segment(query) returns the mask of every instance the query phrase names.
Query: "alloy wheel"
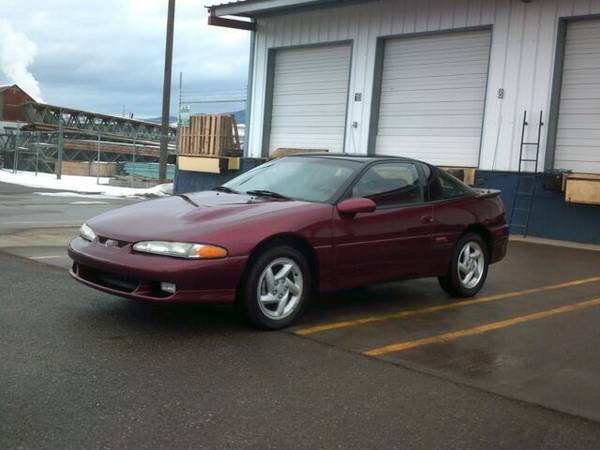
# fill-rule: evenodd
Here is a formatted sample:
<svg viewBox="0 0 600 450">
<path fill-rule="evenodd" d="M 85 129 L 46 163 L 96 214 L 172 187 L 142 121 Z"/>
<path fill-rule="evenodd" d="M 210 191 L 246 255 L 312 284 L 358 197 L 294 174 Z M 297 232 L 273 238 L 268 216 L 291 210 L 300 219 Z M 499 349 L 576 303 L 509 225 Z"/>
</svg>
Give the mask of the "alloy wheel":
<svg viewBox="0 0 600 450">
<path fill-rule="evenodd" d="M 303 278 L 302 273 L 297 263 L 290 258 L 282 257 L 274 260 L 267 265 L 260 276 L 257 289 L 257 298 L 260 309 L 264 315 L 273 320 L 282 320 L 294 313 L 300 303 L 303 292 Z"/>
<path fill-rule="evenodd" d="M 474 288 L 480 281 L 484 273 L 485 261 L 484 253 L 479 243 L 472 241 L 468 241 L 463 247 L 460 252 L 457 266 L 458 278 L 462 286 L 468 289 Z"/>
</svg>

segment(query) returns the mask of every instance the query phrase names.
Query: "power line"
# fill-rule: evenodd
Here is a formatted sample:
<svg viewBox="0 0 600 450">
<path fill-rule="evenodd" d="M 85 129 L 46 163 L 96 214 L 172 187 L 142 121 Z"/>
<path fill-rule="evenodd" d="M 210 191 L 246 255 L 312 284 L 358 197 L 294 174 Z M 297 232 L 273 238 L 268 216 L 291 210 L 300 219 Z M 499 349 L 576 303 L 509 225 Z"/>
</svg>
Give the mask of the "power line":
<svg viewBox="0 0 600 450">
<path fill-rule="evenodd" d="M 182 104 L 186 105 L 187 104 L 202 104 L 223 103 L 237 103 L 246 102 L 246 98 L 242 98 L 244 99 L 239 99 L 217 100 L 206 100 L 186 101 L 182 101 Z"/>
</svg>

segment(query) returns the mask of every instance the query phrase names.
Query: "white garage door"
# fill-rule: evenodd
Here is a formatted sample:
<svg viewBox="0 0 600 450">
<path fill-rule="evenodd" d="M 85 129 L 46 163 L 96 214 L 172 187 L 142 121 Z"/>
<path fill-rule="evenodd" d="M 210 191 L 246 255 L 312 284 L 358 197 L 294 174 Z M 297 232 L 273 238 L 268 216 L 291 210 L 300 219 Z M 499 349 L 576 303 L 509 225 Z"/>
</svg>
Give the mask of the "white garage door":
<svg viewBox="0 0 600 450">
<path fill-rule="evenodd" d="M 459 167 L 476 167 L 478 163 L 484 110 L 491 40 L 491 31 L 485 30 L 391 39 L 385 41 L 378 125 L 375 146 L 375 153 L 413 157 L 435 164 Z"/>
<path fill-rule="evenodd" d="M 345 128 L 351 51 L 350 45 L 336 45 L 277 50 L 275 54 L 272 105 L 272 114 L 269 141 L 269 154 L 278 148 L 321 149 L 336 152 L 343 152 Z"/>
<path fill-rule="evenodd" d="M 568 23 L 567 29 L 557 132 L 555 155 L 555 167 L 582 172 L 600 173 L 600 20 L 587 20 Z"/>
</svg>

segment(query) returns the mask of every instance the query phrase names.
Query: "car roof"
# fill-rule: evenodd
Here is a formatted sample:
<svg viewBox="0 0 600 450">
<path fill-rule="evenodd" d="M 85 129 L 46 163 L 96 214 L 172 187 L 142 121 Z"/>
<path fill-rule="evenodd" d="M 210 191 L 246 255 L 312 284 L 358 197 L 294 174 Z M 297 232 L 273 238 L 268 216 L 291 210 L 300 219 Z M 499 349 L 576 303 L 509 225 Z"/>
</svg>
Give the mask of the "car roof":
<svg viewBox="0 0 600 450">
<path fill-rule="evenodd" d="M 342 153 L 331 153 L 327 152 L 319 153 L 313 152 L 315 153 L 300 153 L 285 155 L 281 155 L 287 157 L 306 157 L 315 158 L 338 159 L 353 161 L 364 164 L 380 161 L 399 161 L 416 162 L 423 163 L 421 162 L 410 158 L 398 156 L 374 155 L 366 155 Z"/>
</svg>

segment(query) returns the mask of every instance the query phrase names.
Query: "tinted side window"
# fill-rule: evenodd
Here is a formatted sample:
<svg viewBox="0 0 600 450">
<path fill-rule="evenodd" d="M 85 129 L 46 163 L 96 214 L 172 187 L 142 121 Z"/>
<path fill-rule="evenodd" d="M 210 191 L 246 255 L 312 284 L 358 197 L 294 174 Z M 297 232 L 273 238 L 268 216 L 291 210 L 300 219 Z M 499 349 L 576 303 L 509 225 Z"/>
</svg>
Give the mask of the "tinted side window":
<svg viewBox="0 0 600 450">
<path fill-rule="evenodd" d="M 450 199 L 469 195 L 473 193 L 471 189 L 453 176 L 443 170 L 437 169 L 432 173 L 432 176 L 429 181 L 429 187 L 431 200 L 437 200 Z"/>
<path fill-rule="evenodd" d="M 385 163 L 372 166 L 362 176 L 358 182 L 354 187 L 352 193 L 352 197 L 364 197 L 372 199 L 379 206 L 395 206 L 414 203 L 418 203 L 423 201 L 423 188 L 420 182 L 418 171 L 416 166 L 411 163 Z"/>
</svg>

